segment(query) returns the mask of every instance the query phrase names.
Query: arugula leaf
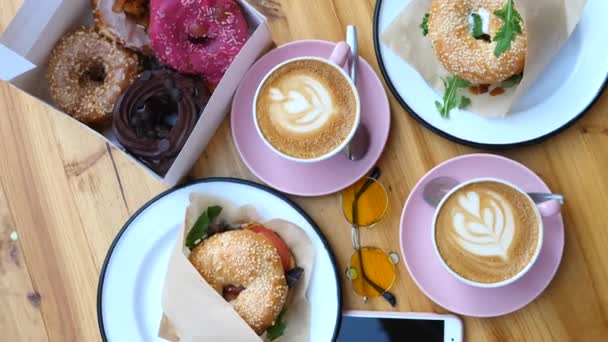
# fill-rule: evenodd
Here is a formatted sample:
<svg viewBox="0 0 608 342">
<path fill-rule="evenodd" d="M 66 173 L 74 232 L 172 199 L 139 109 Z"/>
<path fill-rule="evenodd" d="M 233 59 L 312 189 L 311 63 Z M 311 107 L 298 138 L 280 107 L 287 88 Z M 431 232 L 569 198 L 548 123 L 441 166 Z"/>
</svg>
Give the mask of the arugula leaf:
<svg viewBox="0 0 608 342">
<path fill-rule="evenodd" d="M 428 30 L 428 22 L 430 15 L 429 13 L 426 13 L 424 16 L 422 21 L 420 25 L 419 26 L 422 31 L 423 36 L 427 36 L 429 31 Z"/>
<path fill-rule="evenodd" d="M 204 211 L 199 217 L 189 232 L 186 238 L 186 245 L 191 251 L 199 241 L 202 240 L 207 236 L 208 228 L 210 222 L 207 211 Z"/>
<path fill-rule="evenodd" d="M 523 33 L 522 25 L 524 20 L 516 9 L 514 4 L 514 0 L 507 0 L 505 6 L 493 13 L 503 21 L 503 25 L 496 34 L 493 40 L 497 43 L 494 52 L 495 56 L 498 57 L 503 53 L 511 48 L 512 43 L 514 42 L 517 36 Z"/>
<path fill-rule="evenodd" d="M 218 217 L 222 210 L 222 207 L 218 206 L 210 206 L 212 207 L 208 207 L 207 211 L 210 222 L 212 222 Z"/>
<path fill-rule="evenodd" d="M 523 73 L 521 74 L 517 74 L 512 76 L 508 79 L 502 82 L 500 86 L 505 89 L 513 87 L 519 84 L 523 78 Z"/>
<path fill-rule="evenodd" d="M 480 15 L 476 13 L 472 13 L 473 21 L 473 27 L 472 34 L 475 38 L 479 38 L 483 37 L 485 33 L 483 31 L 483 23 L 482 19 Z"/>
<path fill-rule="evenodd" d="M 209 225 L 214 219 L 218 217 L 222 210 L 222 208 L 218 206 L 212 206 L 207 208 L 207 210 L 202 213 L 192 227 L 187 235 L 185 245 L 191 250 L 195 247 L 197 243 L 203 240 L 207 237 L 208 233 Z"/>
<path fill-rule="evenodd" d="M 455 98 L 456 107 L 460 109 L 463 109 L 467 107 L 471 104 L 471 102 L 470 98 L 463 96 L 459 96 Z"/>
<path fill-rule="evenodd" d="M 287 326 L 287 322 L 285 321 L 284 316 L 286 313 L 286 308 L 283 308 L 283 309 L 278 316 L 276 321 L 275 324 L 266 331 L 266 342 L 270 342 L 275 340 L 284 334 L 285 330 Z"/>
<path fill-rule="evenodd" d="M 451 110 L 457 108 L 461 109 L 465 108 L 471 104 L 471 100 L 467 97 L 458 95 L 458 89 L 465 88 L 471 84 L 467 81 L 459 78 L 455 76 L 451 76 L 443 80 L 445 88 L 445 92 L 443 98 L 443 104 L 438 101 L 435 102 L 436 107 L 441 116 L 448 119 Z"/>
</svg>

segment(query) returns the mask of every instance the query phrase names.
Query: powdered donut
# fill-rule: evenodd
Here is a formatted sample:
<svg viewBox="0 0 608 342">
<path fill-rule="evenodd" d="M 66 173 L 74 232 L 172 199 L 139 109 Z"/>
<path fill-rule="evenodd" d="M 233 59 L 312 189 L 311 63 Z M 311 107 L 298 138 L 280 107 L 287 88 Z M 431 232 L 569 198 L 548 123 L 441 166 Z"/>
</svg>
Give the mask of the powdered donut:
<svg viewBox="0 0 608 342">
<path fill-rule="evenodd" d="M 527 45 L 525 26 L 522 34 L 517 36 L 510 49 L 504 52 L 498 58 L 493 54 L 497 43 L 475 38 L 470 32 L 469 15 L 484 8 L 488 13 L 489 21 L 489 36 L 494 37 L 503 24 L 502 20 L 493 13 L 505 6 L 506 0 L 433 0 L 428 24 L 429 34 L 436 55 L 445 68 L 451 73 L 474 84 L 492 84 L 501 82 L 516 74 L 520 74 L 524 69 Z"/>
<path fill-rule="evenodd" d="M 151 40 L 151 46 L 160 60 L 180 72 L 203 75 L 211 85 L 217 84 L 229 66 L 244 44 L 248 36 L 248 29 L 246 20 L 239 5 L 233 0 L 190 0 L 186 1 L 164 0 L 152 0 L 150 5 L 151 9 L 149 33 Z"/>
<path fill-rule="evenodd" d="M 102 36 L 91 27 L 84 26 L 63 36 L 51 52 L 47 68 L 47 77 L 49 84 L 50 93 L 58 107 L 76 119 L 86 124 L 98 126 L 110 122 L 114 106 L 122 91 L 128 87 L 136 77 L 138 66 L 138 59 L 135 53 L 122 48 Z"/>
</svg>

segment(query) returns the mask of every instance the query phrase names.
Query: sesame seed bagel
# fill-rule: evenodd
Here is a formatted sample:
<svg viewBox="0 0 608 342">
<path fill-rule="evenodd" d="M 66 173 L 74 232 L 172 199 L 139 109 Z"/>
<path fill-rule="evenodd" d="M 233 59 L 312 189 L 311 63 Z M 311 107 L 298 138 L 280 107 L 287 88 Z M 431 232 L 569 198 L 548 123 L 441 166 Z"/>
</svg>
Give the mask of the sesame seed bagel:
<svg viewBox="0 0 608 342">
<path fill-rule="evenodd" d="M 269 240 L 262 235 L 249 230 L 244 229 L 215 234 L 194 248 L 189 257 L 190 261 L 206 281 L 221 295 L 227 286 L 235 286 L 245 288 L 230 303 L 245 322 L 259 335 L 274 324 L 287 299 L 288 289 L 280 256 Z"/>
<path fill-rule="evenodd" d="M 136 54 L 119 46 L 108 40 L 89 26 L 83 26 L 63 36 L 56 45 L 50 55 L 46 72 L 50 93 L 58 107 L 74 118 L 88 125 L 100 126 L 111 122 L 114 106 L 120 95 L 134 80 L 138 71 L 138 58 Z"/>
<path fill-rule="evenodd" d="M 527 44 L 525 26 L 522 34 L 517 36 L 510 49 L 496 57 L 494 53 L 496 42 L 477 39 L 470 33 L 469 15 L 473 12 L 485 8 L 489 13 L 489 36 L 494 37 L 503 24 L 502 20 L 493 13 L 502 8 L 508 0 L 433 0 L 428 23 L 429 35 L 436 55 L 445 68 L 451 73 L 474 84 L 492 84 L 501 82 L 523 71 L 525 63 Z"/>
</svg>

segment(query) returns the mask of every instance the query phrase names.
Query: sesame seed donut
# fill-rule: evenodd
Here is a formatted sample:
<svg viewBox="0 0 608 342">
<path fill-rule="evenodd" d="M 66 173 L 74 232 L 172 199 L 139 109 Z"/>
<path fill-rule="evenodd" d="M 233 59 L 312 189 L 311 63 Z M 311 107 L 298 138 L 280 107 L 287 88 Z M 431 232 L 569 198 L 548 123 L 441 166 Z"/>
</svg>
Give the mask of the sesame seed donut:
<svg viewBox="0 0 608 342">
<path fill-rule="evenodd" d="M 470 33 L 469 17 L 471 13 L 483 9 L 487 10 L 489 17 L 488 35 L 493 38 L 504 23 L 493 13 L 503 7 L 508 0 L 433 0 L 428 23 L 428 31 L 436 55 L 445 68 L 451 73 L 474 84 L 492 84 L 501 82 L 516 74 L 520 74 L 524 69 L 527 46 L 527 40 L 525 26 L 522 34 L 517 36 L 510 49 L 496 57 L 494 53 L 496 42 L 477 39 Z"/>
<path fill-rule="evenodd" d="M 190 0 L 186 1 L 164 0 L 150 0 L 150 22 L 149 31 L 152 48 L 160 60 L 178 71 L 185 73 L 203 75 L 211 85 L 216 85 L 245 43 L 248 36 L 248 25 L 239 4 L 232 0 Z"/>
<path fill-rule="evenodd" d="M 274 324 L 287 299 L 288 288 L 281 259 L 275 248 L 267 238 L 248 229 L 244 229 L 215 234 L 195 247 L 189 257 L 190 261 L 205 280 L 221 295 L 225 293 L 227 289 L 240 288 L 241 290 L 236 299 L 232 299 L 230 303 L 243 320 L 259 335 Z"/>
<path fill-rule="evenodd" d="M 138 59 L 135 53 L 120 47 L 108 40 L 98 33 L 91 27 L 83 26 L 63 36 L 53 49 L 50 55 L 47 67 L 46 74 L 49 85 L 50 94 L 59 108 L 74 118 L 87 125 L 98 126 L 110 123 L 112 117 L 114 106 L 121 93 L 132 83 L 138 73 Z"/>
</svg>

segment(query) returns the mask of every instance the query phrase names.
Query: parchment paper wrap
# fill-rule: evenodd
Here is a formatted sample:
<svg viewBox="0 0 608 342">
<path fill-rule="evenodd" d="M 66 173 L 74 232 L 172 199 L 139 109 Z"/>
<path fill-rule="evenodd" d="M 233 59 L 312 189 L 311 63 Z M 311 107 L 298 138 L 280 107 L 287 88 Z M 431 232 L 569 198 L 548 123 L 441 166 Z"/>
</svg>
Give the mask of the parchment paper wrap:
<svg viewBox="0 0 608 342">
<path fill-rule="evenodd" d="M 471 98 L 472 104 L 466 109 L 483 116 L 492 117 L 501 117 L 507 114 L 512 106 L 538 78 L 544 68 L 556 54 L 572 33 L 581 17 L 587 0 L 517 0 L 516 5 L 518 10 L 523 17 L 527 32 L 528 48 L 523 78 L 519 86 L 508 89 L 505 94 L 497 96 L 490 96 L 489 94 L 475 95 L 466 90 L 460 90 L 462 94 Z M 429 36 L 423 36 L 419 26 L 425 14 L 430 11 L 431 0 L 412 0 L 381 35 L 381 41 L 405 61 L 415 68 L 432 87 L 442 96 L 444 88 L 441 78 L 450 75 L 443 67 L 435 55 Z"/>
<path fill-rule="evenodd" d="M 223 208 L 220 218 L 232 223 L 253 222 L 260 222 L 254 206 L 239 207 L 228 200 L 220 197 L 193 192 L 190 196 L 190 203 L 186 212 L 185 222 L 177 238 L 176 244 L 169 262 L 164 288 L 162 303 L 164 315 L 159 325 L 159 336 L 170 341 L 192 342 L 215 341 L 260 341 L 261 339 L 232 308 L 199 274 L 186 257 L 191 253 L 184 245 L 185 237 L 202 212 L 210 206 L 219 205 Z M 291 291 L 295 291 L 292 302 L 287 304 L 285 319 L 287 323 L 286 333 L 275 341 L 309 341 L 310 305 L 305 295 L 310 279 L 314 262 L 314 248 L 306 233 L 300 227 L 283 220 L 275 219 L 261 224 L 278 233 L 290 248 L 295 257 L 297 265 L 304 269 L 304 276 Z"/>
</svg>

